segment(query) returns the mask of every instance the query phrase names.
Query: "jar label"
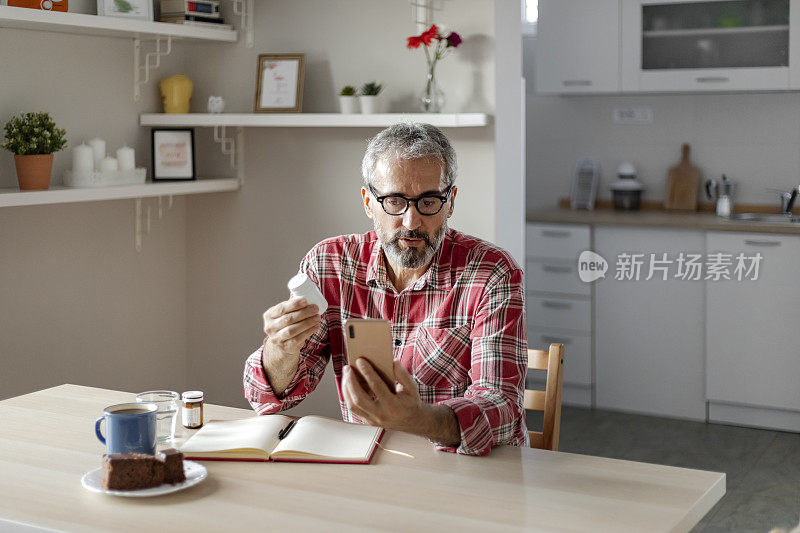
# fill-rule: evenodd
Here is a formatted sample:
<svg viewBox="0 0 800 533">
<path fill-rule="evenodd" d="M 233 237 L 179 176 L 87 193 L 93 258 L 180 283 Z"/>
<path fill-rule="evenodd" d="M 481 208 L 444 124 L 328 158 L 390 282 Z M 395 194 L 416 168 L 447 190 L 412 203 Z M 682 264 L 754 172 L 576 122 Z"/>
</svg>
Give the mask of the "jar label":
<svg viewBox="0 0 800 533">
<path fill-rule="evenodd" d="M 201 425 L 201 409 L 198 407 L 193 408 L 183 407 L 182 412 L 182 422 L 183 426 L 188 427 L 195 427 Z"/>
</svg>

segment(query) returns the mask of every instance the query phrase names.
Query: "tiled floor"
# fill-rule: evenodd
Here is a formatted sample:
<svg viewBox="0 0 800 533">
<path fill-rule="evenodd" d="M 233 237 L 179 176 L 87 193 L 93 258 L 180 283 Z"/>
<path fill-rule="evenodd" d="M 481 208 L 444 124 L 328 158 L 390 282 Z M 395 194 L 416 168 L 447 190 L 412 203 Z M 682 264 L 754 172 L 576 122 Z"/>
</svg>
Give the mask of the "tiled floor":
<svg viewBox="0 0 800 533">
<path fill-rule="evenodd" d="M 773 527 L 794 528 L 800 518 L 800 434 L 771 431 L 577 408 L 564 406 L 562 416 L 559 450 L 568 452 L 723 472 L 727 473 L 726 494 L 693 531 L 706 533 L 729 532 L 753 532 L 766 533 Z M 531 428 L 538 426 L 536 420 L 529 417 Z"/>
</svg>

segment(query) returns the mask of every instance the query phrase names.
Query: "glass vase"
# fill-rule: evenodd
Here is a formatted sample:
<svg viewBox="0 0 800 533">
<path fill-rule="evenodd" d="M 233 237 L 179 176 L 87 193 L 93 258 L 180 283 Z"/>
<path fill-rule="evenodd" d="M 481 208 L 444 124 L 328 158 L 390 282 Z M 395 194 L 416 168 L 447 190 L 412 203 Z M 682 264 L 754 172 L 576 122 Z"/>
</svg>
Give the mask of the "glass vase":
<svg viewBox="0 0 800 533">
<path fill-rule="evenodd" d="M 445 103 L 445 96 L 438 84 L 435 74 L 435 67 L 431 66 L 428 70 L 426 83 L 424 88 L 420 95 L 421 110 L 426 113 L 440 113 L 444 107 Z"/>
</svg>

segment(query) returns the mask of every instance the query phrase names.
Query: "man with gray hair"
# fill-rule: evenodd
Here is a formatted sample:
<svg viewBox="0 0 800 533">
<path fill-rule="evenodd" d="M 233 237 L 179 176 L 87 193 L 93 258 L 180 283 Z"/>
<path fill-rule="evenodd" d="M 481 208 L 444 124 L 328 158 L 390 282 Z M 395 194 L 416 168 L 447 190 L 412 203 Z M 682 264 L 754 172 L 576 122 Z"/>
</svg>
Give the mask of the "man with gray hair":
<svg viewBox="0 0 800 533">
<path fill-rule="evenodd" d="M 330 238 L 314 246 L 299 267 L 319 286 L 329 306 L 323 314 L 300 297 L 274 305 L 263 314 L 265 341 L 245 362 L 244 394 L 258 414 L 274 413 L 295 406 L 316 388 L 328 362 L 332 362 L 343 419 L 426 436 L 442 450 L 484 456 L 494 444 L 529 445 L 523 406 L 524 384 L 527 365 L 523 273 L 508 253 L 487 242 L 448 228 L 447 221 L 455 209 L 457 166 L 455 152 L 445 135 L 431 124 L 398 124 L 381 132 L 369 142 L 362 164 L 363 185 L 361 191 L 365 214 L 374 221 L 374 232 Z M 389 387 L 366 359 L 360 358 L 352 368 L 345 357 L 343 323 L 349 318 L 374 318 L 388 320 L 392 330 L 395 383 Z"/>
</svg>

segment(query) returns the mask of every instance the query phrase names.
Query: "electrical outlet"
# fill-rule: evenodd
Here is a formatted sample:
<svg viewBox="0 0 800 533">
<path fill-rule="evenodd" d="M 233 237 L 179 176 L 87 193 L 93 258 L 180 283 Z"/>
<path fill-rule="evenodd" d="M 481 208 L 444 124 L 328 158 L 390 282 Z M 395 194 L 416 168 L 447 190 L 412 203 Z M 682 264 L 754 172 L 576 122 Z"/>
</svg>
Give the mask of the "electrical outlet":
<svg viewBox="0 0 800 533">
<path fill-rule="evenodd" d="M 651 107 L 614 107 L 613 122 L 621 124 L 651 124 L 653 121 L 653 111 Z"/>
</svg>

